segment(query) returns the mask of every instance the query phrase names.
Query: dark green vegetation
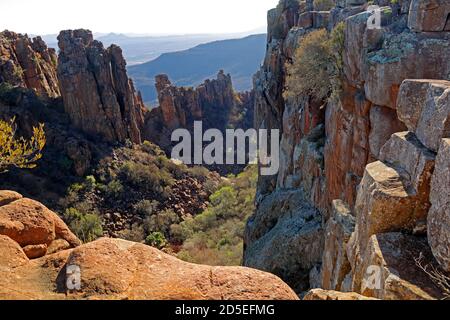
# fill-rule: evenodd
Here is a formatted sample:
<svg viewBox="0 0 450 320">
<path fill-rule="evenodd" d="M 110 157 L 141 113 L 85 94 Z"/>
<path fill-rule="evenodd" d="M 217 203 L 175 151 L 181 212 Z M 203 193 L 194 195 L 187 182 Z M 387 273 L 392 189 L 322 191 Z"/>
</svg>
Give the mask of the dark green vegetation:
<svg viewBox="0 0 450 320">
<path fill-rule="evenodd" d="M 74 231 L 82 240 L 90 241 L 103 234 L 113 237 L 118 237 L 137 242 L 146 242 L 159 247 L 166 242 L 157 240 L 162 238 L 176 243 L 170 232 L 171 225 L 179 223 L 185 219 L 200 213 L 206 208 L 206 203 L 210 194 L 216 190 L 220 180 L 219 176 L 201 168 L 189 168 L 182 164 L 176 164 L 169 160 L 159 148 L 149 142 L 145 142 L 141 145 L 135 145 L 131 147 L 119 147 L 114 149 L 112 154 L 101 159 L 91 174 L 79 182 L 73 183 L 68 189 L 65 197 L 59 202 L 60 210 L 65 212 L 64 217 L 71 227 L 75 219 Z M 98 223 L 91 223 L 94 219 L 92 215 L 96 216 L 101 220 L 102 232 L 98 232 Z M 88 232 L 84 226 L 77 226 L 84 223 L 91 224 Z"/>
<path fill-rule="evenodd" d="M 218 41 L 200 45 L 196 47 L 183 51 L 164 54 L 152 61 L 142 64 L 129 67 L 128 70 L 129 75 L 134 81 L 138 90 L 140 90 L 146 103 L 155 105 L 157 97 L 154 77 L 159 74 L 167 74 L 175 86 L 196 86 L 200 84 L 205 80 L 215 78 L 218 70 L 222 70 L 232 75 L 234 88 L 238 91 L 244 91 L 252 89 L 252 79 L 253 75 L 258 69 L 264 57 L 266 42 L 266 34 L 255 35 L 240 39 Z"/>
<path fill-rule="evenodd" d="M 73 184 L 69 189 L 66 197 L 61 204 L 66 207 L 64 217 L 71 228 L 83 241 L 91 241 L 105 233 L 131 241 L 141 242 L 173 254 L 186 261 L 202 264 L 215 265 L 240 265 L 243 252 L 243 235 L 246 221 L 254 211 L 254 200 L 257 178 L 257 166 L 250 166 L 243 173 L 220 180 L 211 180 L 217 177 L 200 167 L 188 168 L 183 165 L 176 165 L 157 154 L 148 154 L 136 145 L 133 149 L 117 149 L 116 153 L 131 160 L 125 162 L 106 159 L 96 171 L 96 176 L 89 176 L 81 183 Z M 205 190 L 199 194 L 192 193 L 188 201 L 193 202 L 197 209 L 202 207 L 199 201 L 210 204 L 202 211 L 187 213 L 186 203 L 173 202 L 174 183 L 182 186 L 184 179 L 198 179 Z M 213 190 L 217 190 L 210 195 L 207 202 L 208 196 Z M 187 194 L 188 187 L 182 192 Z"/>
<path fill-rule="evenodd" d="M 216 265 L 241 265 L 243 253 L 243 235 L 246 222 L 255 209 L 254 204 L 254 200 L 256 191 L 257 175 L 257 166 L 249 166 L 244 172 L 236 176 L 230 176 L 227 180 L 223 182 L 220 189 L 213 194 L 210 198 L 211 205 L 201 214 L 193 218 L 190 218 L 178 225 L 173 225 L 171 228 L 172 233 L 178 236 L 184 242 L 180 252 L 178 253 L 178 257 L 187 261 L 201 264 Z"/>
</svg>

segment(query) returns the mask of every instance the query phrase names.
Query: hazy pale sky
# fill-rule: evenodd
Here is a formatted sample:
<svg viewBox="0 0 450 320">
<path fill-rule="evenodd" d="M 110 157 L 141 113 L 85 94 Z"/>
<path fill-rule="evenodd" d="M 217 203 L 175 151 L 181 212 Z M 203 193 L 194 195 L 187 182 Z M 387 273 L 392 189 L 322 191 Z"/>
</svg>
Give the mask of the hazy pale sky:
<svg viewBox="0 0 450 320">
<path fill-rule="evenodd" d="M 6 29 L 17 32 L 35 34 L 52 34 L 64 29 L 86 28 L 96 32 L 171 34 L 206 33 L 235 33 L 248 31 L 265 26 L 266 22 L 267 11 L 276 6 L 279 0 L 70 0 L 0 0 L 0 31 Z"/>
</svg>

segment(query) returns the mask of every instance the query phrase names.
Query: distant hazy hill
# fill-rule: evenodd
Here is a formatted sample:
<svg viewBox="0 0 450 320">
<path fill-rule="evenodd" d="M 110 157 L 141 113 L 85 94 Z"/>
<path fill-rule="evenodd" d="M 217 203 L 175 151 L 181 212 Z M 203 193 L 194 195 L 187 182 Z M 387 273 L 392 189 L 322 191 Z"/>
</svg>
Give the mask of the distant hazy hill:
<svg viewBox="0 0 450 320">
<path fill-rule="evenodd" d="M 258 69 L 264 57 L 266 42 L 266 35 L 263 34 L 249 36 L 244 38 L 219 41 L 203 44 L 187 50 L 178 52 L 167 53 L 152 61 L 142 64 L 128 67 L 129 74 L 142 94 L 147 104 L 154 104 L 157 97 L 154 85 L 154 77 L 158 74 L 164 73 L 168 75 L 174 85 L 179 86 L 193 86 L 198 85 L 208 78 L 215 78 L 217 72 L 221 69 L 232 76 L 234 88 L 238 91 L 250 90 L 252 86 L 252 76 Z"/>
<path fill-rule="evenodd" d="M 100 41 L 106 46 L 113 44 L 119 45 L 123 50 L 124 55 L 127 61 L 128 66 L 145 63 L 154 59 L 165 53 L 173 52 L 190 49 L 196 46 L 214 41 L 240 38 L 258 33 L 262 30 L 256 30 L 248 32 L 232 34 L 199 34 L 177 35 L 150 35 L 140 34 L 102 33 L 94 33 L 94 38 Z M 42 37 L 49 47 L 57 48 L 57 34 L 42 35 Z"/>
</svg>

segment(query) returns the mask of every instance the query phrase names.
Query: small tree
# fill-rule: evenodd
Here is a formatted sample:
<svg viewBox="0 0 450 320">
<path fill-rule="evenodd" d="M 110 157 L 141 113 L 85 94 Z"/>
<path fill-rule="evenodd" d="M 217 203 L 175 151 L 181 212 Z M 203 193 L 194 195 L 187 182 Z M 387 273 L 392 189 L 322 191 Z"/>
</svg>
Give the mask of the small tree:
<svg viewBox="0 0 450 320">
<path fill-rule="evenodd" d="M 43 123 L 33 129 L 33 135 L 28 141 L 22 137 L 18 138 L 15 137 L 16 127 L 14 123 L 15 119 L 13 118 L 10 122 L 0 121 L 0 173 L 8 171 L 8 169 L 12 167 L 23 168 L 32 168 L 36 167 L 35 162 L 39 160 L 42 156 L 41 152 L 44 147 L 46 142 Z"/>
<path fill-rule="evenodd" d="M 286 67 L 287 71 L 286 88 L 284 95 L 285 98 L 297 98 L 303 96 L 311 96 L 318 100 L 325 100 L 333 93 L 340 90 L 340 83 L 343 71 L 343 60 L 342 53 L 344 49 L 344 33 L 345 25 L 340 22 L 330 34 L 324 29 L 315 30 L 304 37 L 295 53 L 292 63 L 288 63 Z"/>
</svg>

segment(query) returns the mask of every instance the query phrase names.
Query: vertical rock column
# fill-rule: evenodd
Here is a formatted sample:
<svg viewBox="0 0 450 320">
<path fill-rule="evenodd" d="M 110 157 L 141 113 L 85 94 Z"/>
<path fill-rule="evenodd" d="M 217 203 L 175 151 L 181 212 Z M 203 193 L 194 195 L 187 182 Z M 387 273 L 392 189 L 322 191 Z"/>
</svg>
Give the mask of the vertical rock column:
<svg viewBox="0 0 450 320">
<path fill-rule="evenodd" d="M 109 142 L 123 142 L 128 139 L 135 143 L 141 143 L 141 130 L 143 126 L 145 109 L 142 100 L 135 90 L 132 82 L 126 74 L 126 64 L 120 48 L 114 45 L 107 49 L 104 48 L 101 42 L 94 40 L 91 32 L 87 30 L 62 31 L 58 37 L 60 52 L 58 64 L 58 76 L 66 113 L 68 113 L 74 125 L 83 131 L 93 136 L 98 136 Z"/>
</svg>

